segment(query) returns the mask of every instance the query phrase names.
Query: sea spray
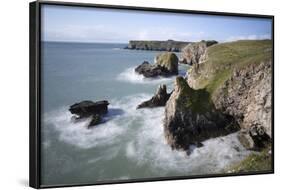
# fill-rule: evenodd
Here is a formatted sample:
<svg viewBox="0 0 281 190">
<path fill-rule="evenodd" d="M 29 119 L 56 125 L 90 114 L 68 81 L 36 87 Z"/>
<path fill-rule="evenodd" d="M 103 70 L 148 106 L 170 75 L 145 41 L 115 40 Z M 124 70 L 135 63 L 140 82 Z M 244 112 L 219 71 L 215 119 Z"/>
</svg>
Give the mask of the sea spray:
<svg viewBox="0 0 281 190">
<path fill-rule="evenodd" d="M 164 107 L 159 108 L 136 110 L 136 106 L 138 103 L 148 99 L 152 95 L 144 94 L 136 94 L 138 95 L 124 97 L 120 100 L 113 100 L 109 108 L 109 113 L 106 117 L 107 121 L 89 130 L 85 127 L 88 121 L 73 123 L 71 120 L 71 114 L 67 111 L 66 107 L 51 113 L 44 116 L 45 122 L 51 124 L 52 130 L 56 130 L 59 134 L 59 140 L 77 147 L 81 149 L 98 149 L 104 151 L 97 155 L 89 155 L 88 161 L 84 160 L 89 165 L 97 165 L 102 164 L 106 167 L 106 163 L 110 165 L 115 162 L 121 159 L 128 162 L 129 165 L 133 164 L 135 168 L 133 173 L 129 171 L 123 173 L 129 178 L 142 177 L 148 172 L 153 176 L 180 175 L 189 175 L 215 173 L 232 163 L 237 162 L 250 153 L 242 147 L 237 139 L 237 134 L 233 134 L 223 137 L 211 139 L 203 142 L 204 146 L 200 148 L 195 148 L 189 156 L 183 151 L 172 150 L 170 146 L 165 141 L 162 123 L 164 116 Z M 111 110 L 116 110 L 119 109 L 118 113 L 112 113 Z M 119 178 L 117 175 L 113 178 Z"/>
<path fill-rule="evenodd" d="M 139 74 L 135 72 L 135 68 L 133 67 L 131 67 L 126 69 L 122 72 L 116 77 L 117 80 L 130 83 L 141 84 L 148 84 L 152 85 L 163 84 L 169 84 L 173 82 L 175 80 L 176 76 L 166 77 L 161 77 L 161 76 L 153 78 L 146 78 L 142 75 Z M 186 71 L 188 67 L 189 66 L 184 65 L 180 65 L 179 68 L 179 74 L 180 76 L 184 76 L 186 75 Z"/>
</svg>

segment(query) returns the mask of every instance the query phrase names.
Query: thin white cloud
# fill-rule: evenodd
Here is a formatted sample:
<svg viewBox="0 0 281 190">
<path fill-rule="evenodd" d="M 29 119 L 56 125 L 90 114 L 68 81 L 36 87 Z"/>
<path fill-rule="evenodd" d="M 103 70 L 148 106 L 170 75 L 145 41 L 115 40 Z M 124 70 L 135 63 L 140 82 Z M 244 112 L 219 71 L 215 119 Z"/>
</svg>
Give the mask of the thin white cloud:
<svg viewBox="0 0 281 190">
<path fill-rule="evenodd" d="M 192 33 L 188 31 L 180 31 L 176 29 L 171 28 L 157 27 L 153 27 L 143 29 L 135 28 L 135 30 L 127 30 L 125 33 L 124 30 L 119 30 L 110 26 L 102 25 L 88 26 L 68 25 L 63 27 L 62 26 L 55 28 L 49 29 L 51 28 L 46 28 L 45 34 L 43 34 L 43 39 L 51 41 L 66 41 L 99 42 L 126 42 L 129 40 L 167 40 L 169 39 L 183 41 L 199 41 L 203 39 L 208 40 L 208 39 L 203 31 L 200 31 L 196 33 Z"/>
<path fill-rule="evenodd" d="M 254 35 L 240 36 L 232 36 L 226 39 L 225 41 L 227 42 L 241 40 L 258 40 L 267 39 L 271 39 L 271 35 L 270 34 L 256 35 L 252 34 Z"/>
</svg>

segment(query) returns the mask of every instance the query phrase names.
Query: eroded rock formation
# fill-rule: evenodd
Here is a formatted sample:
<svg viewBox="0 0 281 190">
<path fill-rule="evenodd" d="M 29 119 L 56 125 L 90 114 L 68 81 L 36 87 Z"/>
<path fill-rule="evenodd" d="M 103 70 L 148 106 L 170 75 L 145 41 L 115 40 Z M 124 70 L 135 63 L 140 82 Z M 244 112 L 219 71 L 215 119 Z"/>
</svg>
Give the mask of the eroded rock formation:
<svg viewBox="0 0 281 190">
<path fill-rule="evenodd" d="M 165 110 L 164 129 L 165 136 L 168 142 L 172 148 L 178 149 L 189 150 L 190 145 L 200 145 L 202 141 L 210 138 L 228 134 L 238 130 L 238 128 L 234 121 L 232 117 L 226 115 L 217 110 L 211 101 L 210 96 L 208 92 L 204 90 L 194 90 L 190 88 L 184 78 L 180 77 L 177 77 L 175 83 L 175 88 L 171 96 L 166 104 Z"/>
<path fill-rule="evenodd" d="M 135 72 L 144 76 L 144 77 L 151 78 L 160 76 L 167 77 L 173 75 L 177 75 L 178 73 L 178 60 L 177 56 L 173 53 L 169 52 L 164 52 L 166 53 L 162 53 L 157 56 L 156 56 L 154 65 L 149 63 L 150 62 L 145 61 L 140 65 L 136 68 L 135 67 Z"/>
<path fill-rule="evenodd" d="M 76 103 L 70 106 L 69 111 L 77 116 L 75 119 L 77 120 L 85 118 L 91 118 L 91 120 L 88 126 L 89 127 L 91 127 L 98 124 L 102 122 L 102 116 L 108 112 L 108 107 L 109 103 L 106 100 L 94 102 L 92 101 L 91 101 L 88 100 L 77 103 Z"/>
<path fill-rule="evenodd" d="M 156 107 L 165 106 L 167 101 L 169 98 L 171 94 L 167 93 L 166 85 L 160 85 L 158 88 L 156 93 L 151 99 L 141 103 L 141 104 L 137 106 L 137 109 L 144 108 L 151 108 Z"/>
</svg>

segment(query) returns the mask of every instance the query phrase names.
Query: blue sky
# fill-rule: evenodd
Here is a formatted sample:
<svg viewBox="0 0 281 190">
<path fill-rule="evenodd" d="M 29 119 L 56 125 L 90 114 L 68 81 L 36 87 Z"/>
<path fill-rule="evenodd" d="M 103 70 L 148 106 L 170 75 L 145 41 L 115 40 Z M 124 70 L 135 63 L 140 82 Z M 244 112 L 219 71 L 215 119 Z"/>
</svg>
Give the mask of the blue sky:
<svg viewBox="0 0 281 190">
<path fill-rule="evenodd" d="M 44 41 L 62 41 L 85 42 L 105 42 L 126 43 L 130 40 L 166 40 L 170 39 L 184 41 L 216 40 L 221 42 L 228 41 L 233 41 L 243 39 L 267 39 L 271 38 L 271 19 L 218 16 L 186 14 L 163 13 L 157 12 L 118 10 L 94 8 L 76 7 L 68 7 L 52 5 L 44 5 L 42 11 L 42 36 Z"/>
</svg>

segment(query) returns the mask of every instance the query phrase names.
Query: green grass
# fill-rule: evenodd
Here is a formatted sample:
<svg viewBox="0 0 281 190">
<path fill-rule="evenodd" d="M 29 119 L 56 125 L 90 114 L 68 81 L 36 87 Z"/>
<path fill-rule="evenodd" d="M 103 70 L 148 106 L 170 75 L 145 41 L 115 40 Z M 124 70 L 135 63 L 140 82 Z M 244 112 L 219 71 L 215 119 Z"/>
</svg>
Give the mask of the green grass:
<svg viewBox="0 0 281 190">
<path fill-rule="evenodd" d="M 269 154 L 270 149 L 271 151 L 271 146 L 269 146 L 260 152 L 256 153 L 252 153 L 239 163 L 232 166 L 226 171 L 229 173 L 248 172 L 263 171 L 267 171 L 272 169 L 271 154 Z"/>
<path fill-rule="evenodd" d="M 206 88 L 206 89 L 212 96 L 222 83 L 223 83 L 230 78 L 232 74 L 235 69 L 241 69 L 247 67 L 251 64 L 260 64 L 261 62 L 270 60 L 272 55 L 272 40 L 244 40 L 240 41 L 218 44 L 214 45 L 208 48 L 208 60 L 204 63 L 199 66 L 199 70 L 197 72 L 191 71 L 191 76 L 196 80 L 196 84 L 195 88 L 198 89 Z"/>
<path fill-rule="evenodd" d="M 176 80 L 177 84 L 180 86 L 181 90 L 181 94 L 180 94 L 178 99 L 177 99 L 179 107 L 180 106 L 185 106 L 181 108 L 188 109 L 189 109 L 193 112 L 191 113 L 205 113 L 205 112 L 210 110 L 213 106 L 213 105 L 210 99 L 210 95 L 205 89 L 201 89 L 195 90 L 189 87 L 186 81 L 181 77 L 177 77 Z"/>
</svg>

